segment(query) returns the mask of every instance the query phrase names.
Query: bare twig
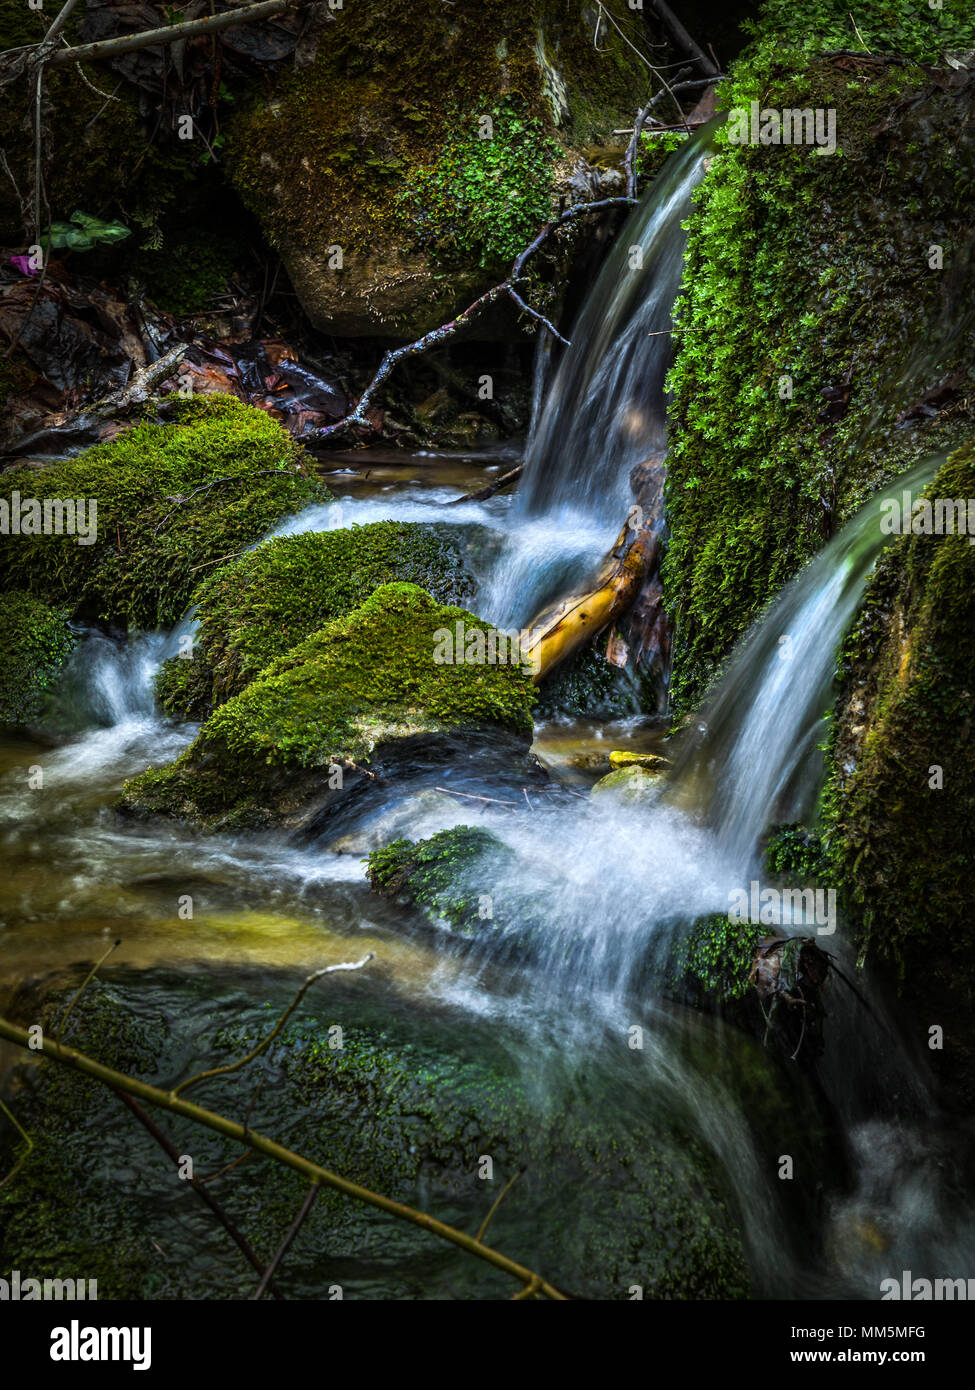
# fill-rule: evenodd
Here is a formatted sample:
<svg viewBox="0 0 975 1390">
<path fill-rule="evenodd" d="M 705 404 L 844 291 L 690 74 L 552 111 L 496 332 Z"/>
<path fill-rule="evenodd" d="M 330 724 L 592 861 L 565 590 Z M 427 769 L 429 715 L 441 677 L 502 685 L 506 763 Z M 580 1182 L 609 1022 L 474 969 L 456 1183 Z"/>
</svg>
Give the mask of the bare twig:
<svg viewBox="0 0 975 1390">
<path fill-rule="evenodd" d="M 490 1221 L 506 1195 L 523 1174 L 525 1170 L 520 1168 L 506 1184 L 493 1203 L 478 1230 L 476 1238 L 478 1242 L 482 1242 Z"/>
<path fill-rule="evenodd" d="M 80 987 L 69 1003 L 58 1025 L 56 1042 L 60 1046 L 66 1022 L 81 996 L 102 965 L 120 944 L 121 940 L 117 939 L 92 966 L 85 979 Z"/>
<path fill-rule="evenodd" d="M 520 803 L 480 795 L 468 794 L 437 786 L 435 790 L 441 792 L 457 797 L 475 801 L 512 806 L 516 806 Z"/>
<path fill-rule="evenodd" d="M 521 475 L 524 469 L 523 462 L 502 475 L 496 480 L 483 488 L 454 499 L 443 505 L 452 506 L 467 502 L 487 500 L 503 489 L 516 481 Z"/>
<path fill-rule="evenodd" d="M 255 1292 L 252 1296 L 252 1301 L 260 1301 L 269 1285 L 278 1266 L 293 1242 L 312 1207 L 320 1189 L 319 1183 L 312 1180 L 301 1208 L 263 1275 Z"/>
<path fill-rule="evenodd" d="M 525 303 L 515 287 L 521 282 L 523 268 L 553 231 L 580 216 L 612 207 L 632 206 L 633 198 L 615 197 L 592 202 L 574 205 L 545 225 L 515 260 L 506 279 L 483 294 L 455 318 L 423 335 L 413 342 L 386 352 L 373 378 L 350 413 L 341 420 L 308 432 L 307 439 L 327 439 L 356 426 L 368 429 L 372 427 L 367 415 L 375 394 L 399 362 L 422 353 L 446 341 L 464 327 L 486 307 L 503 296 L 510 297 L 533 316 L 541 320 L 546 328 L 560 337 L 551 324 Z"/>
<path fill-rule="evenodd" d="M 291 1002 L 280 1017 L 271 1032 L 254 1048 L 242 1058 L 232 1063 L 198 1073 L 178 1084 L 171 1093 L 174 1098 L 190 1086 L 204 1080 L 238 1071 L 262 1054 L 282 1029 L 312 984 L 329 973 L 357 970 L 365 966 L 375 955 L 370 951 L 356 963 L 343 963 L 325 967 L 310 974 L 299 988 Z"/>
<path fill-rule="evenodd" d="M 250 1264 L 260 1273 L 264 1272 L 264 1265 L 244 1236 L 236 1227 L 220 1203 L 207 1189 L 203 1181 L 194 1177 L 186 1179 L 224 1228 Z M 181 1156 L 176 1148 L 137 1101 L 124 1090 L 116 1089 L 118 1096 L 178 1168 L 181 1163 Z M 275 1286 L 271 1289 L 277 1299 L 283 1296 Z M 246 1150 L 244 1156 L 254 1151 Z"/>
<path fill-rule="evenodd" d="M 33 1142 L 30 1136 L 4 1102 L 0 1098 L 0 1109 L 19 1133 L 28 1146 L 26 1150 L 17 1161 L 11 1170 L 0 1182 L 0 1190 L 14 1178 L 26 1160 L 34 1146 Z"/>
</svg>

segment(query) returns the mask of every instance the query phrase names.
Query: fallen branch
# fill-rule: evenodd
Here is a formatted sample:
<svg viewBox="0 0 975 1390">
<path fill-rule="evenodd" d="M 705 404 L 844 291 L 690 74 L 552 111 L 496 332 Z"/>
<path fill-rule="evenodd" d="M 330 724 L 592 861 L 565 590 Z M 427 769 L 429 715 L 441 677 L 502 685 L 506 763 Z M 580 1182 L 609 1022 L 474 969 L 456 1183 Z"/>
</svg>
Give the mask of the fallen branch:
<svg viewBox="0 0 975 1390">
<path fill-rule="evenodd" d="M 280 1032 L 312 984 L 327 974 L 362 969 L 374 956 L 374 952 L 369 952 L 356 963 L 342 963 L 322 968 L 310 974 L 299 988 L 291 1002 L 279 1018 L 271 1032 L 245 1056 L 232 1063 L 195 1074 L 175 1087 L 171 1094 L 175 1099 L 187 1088 L 203 1080 L 236 1072 L 261 1055 Z"/>
<path fill-rule="evenodd" d="M 524 469 L 524 462 L 507 472 L 492 483 L 478 490 L 454 499 L 444 505 L 452 506 L 473 501 L 479 502 L 487 500 L 506 487 L 518 480 Z"/>
<path fill-rule="evenodd" d="M 273 1276 L 281 1261 L 293 1242 L 312 1207 L 319 1191 L 319 1183 L 312 1181 L 300 1210 L 264 1273 L 252 1299 L 257 1302 L 262 1298 L 269 1285 L 273 1285 Z"/>
<path fill-rule="evenodd" d="M 265 1136 L 225 1117 L 142 1081 L 119 1072 L 72 1048 L 60 1046 L 46 1037 L 42 1039 L 42 1053 L 50 1059 L 155 1106 L 194 1122 L 263 1154 L 316 1182 L 418 1227 L 472 1254 L 519 1281 L 523 1287 L 536 1287 L 548 1299 L 564 1301 L 566 1297 L 559 1290 L 529 1269 L 467 1234 L 423 1212 L 375 1192 L 328 1170 Z M 0 1016 L 0 1037 L 26 1050 L 32 1050 L 29 1031 Z"/>
<path fill-rule="evenodd" d="M 91 62 L 108 59 L 156 45 L 169 45 L 182 40 L 265 19 L 269 19 L 285 12 L 302 8 L 310 0 L 260 0 L 260 2 L 215 15 L 63 49 L 47 60 L 48 66 L 54 67 L 76 62 Z M 334 14 L 326 12 L 328 22 L 334 21 Z"/>
<path fill-rule="evenodd" d="M 218 1220 L 253 1268 L 263 1276 L 266 1272 L 264 1266 L 250 1244 L 234 1224 L 218 1200 L 209 1192 L 201 1179 L 192 1176 L 188 1180 L 193 1189 Z M 182 1157 L 176 1148 L 141 1106 L 123 1090 L 117 1090 L 118 1096 L 179 1169 L 182 1163 Z M 272 1284 L 271 1289 L 277 1299 L 282 1297 L 280 1291 Z M 247 1150 L 243 1156 L 247 1156 L 251 1151 Z"/>
<path fill-rule="evenodd" d="M 653 8 L 674 41 L 700 69 L 705 75 L 713 80 L 719 72 L 717 64 L 703 51 L 664 0 L 651 0 Z"/>
</svg>

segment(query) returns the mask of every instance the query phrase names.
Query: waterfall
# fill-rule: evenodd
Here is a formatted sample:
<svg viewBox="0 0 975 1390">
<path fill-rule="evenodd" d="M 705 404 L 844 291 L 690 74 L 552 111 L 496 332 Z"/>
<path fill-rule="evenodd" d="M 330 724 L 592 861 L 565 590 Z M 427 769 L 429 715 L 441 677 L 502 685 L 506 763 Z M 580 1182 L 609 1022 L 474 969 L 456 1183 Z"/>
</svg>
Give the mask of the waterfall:
<svg viewBox="0 0 975 1390">
<path fill-rule="evenodd" d="M 671 312 L 680 285 L 686 237 L 682 227 L 711 146 L 712 123 L 693 136 L 670 159 L 621 230 L 571 329 L 571 341 L 553 373 L 545 399 L 534 407 L 524 472 L 511 512 L 507 542 L 483 606 L 484 616 L 504 626 L 526 623 L 538 609 L 600 560 L 617 534 L 631 502 L 629 475 L 636 465 L 666 449 L 666 398 L 663 384 L 672 359 Z M 546 359 L 540 353 L 536 358 L 536 392 Z"/>
<path fill-rule="evenodd" d="M 731 861 L 745 865 L 753 856 L 764 828 L 773 820 L 788 821 L 804 818 L 821 776 L 822 764 L 816 753 L 828 707 L 838 647 L 861 602 L 871 570 L 892 537 L 881 528 L 883 502 L 907 490 L 916 495 L 930 482 L 945 456 L 932 455 L 874 496 L 777 597 L 765 616 L 738 647 L 702 710 L 699 738 L 682 756 L 676 770 L 676 796 L 691 785 L 696 796 L 703 793 L 718 846 Z"/>
<path fill-rule="evenodd" d="M 527 514 L 547 513 L 567 502 L 619 526 L 620 505 L 628 498 L 627 483 L 630 470 L 653 452 L 663 452 L 666 442 L 666 401 L 663 383 L 671 361 L 671 313 L 681 280 L 686 237 L 681 224 L 690 215 L 692 194 L 703 175 L 710 147 L 710 125 L 693 137 L 671 158 L 622 229 L 571 330 L 572 343 L 560 361 L 527 452 L 517 506 Z"/>
</svg>

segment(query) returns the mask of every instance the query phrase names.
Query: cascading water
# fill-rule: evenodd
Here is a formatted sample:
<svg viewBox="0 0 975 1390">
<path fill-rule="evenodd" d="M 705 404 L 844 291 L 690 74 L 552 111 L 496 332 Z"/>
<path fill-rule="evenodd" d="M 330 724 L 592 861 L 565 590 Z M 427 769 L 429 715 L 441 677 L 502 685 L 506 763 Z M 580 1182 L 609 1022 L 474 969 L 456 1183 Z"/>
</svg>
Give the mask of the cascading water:
<svg viewBox="0 0 975 1390">
<path fill-rule="evenodd" d="M 675 774 L 675 794 L 680 796 L 688 783 L 702 782 L 703 803 L 718 844 L 733 862 L 747 865 L 767 823 L 803 819 L 821 774 L 822 760 L 814 756 L 829 698 L 838 646 L 858 607 L 874 563 L 893 537 L 881 528 L 883 502 L 907 490 L 917 494 L 931 481 L 944 456 L 931 456 L 870 500 L 776 599 L 764 619 L 737 649 L 700 717 L 703 737 L 683 755 Z"/>
<path fill-rule="evenodd" d="M 485 616 L 503 626 L 524 623 L 567 582 L 575 581 L 607 551 L 630 505 L 629 474 L 636 465 L 666 449 L 666 407 L 664 380 L 672 358 L 671 315 L 682 272 L 685 237 L 683 227 L 710 148 L 710 126 L 697 133 L 670 160 L 623 227 L 571 329 L 572 341 L 556 368 L 540 411 L 536 413 L 526 451 L 524 472 L 509 520 L 512 532 L 485 598 Z"/>
</svg>

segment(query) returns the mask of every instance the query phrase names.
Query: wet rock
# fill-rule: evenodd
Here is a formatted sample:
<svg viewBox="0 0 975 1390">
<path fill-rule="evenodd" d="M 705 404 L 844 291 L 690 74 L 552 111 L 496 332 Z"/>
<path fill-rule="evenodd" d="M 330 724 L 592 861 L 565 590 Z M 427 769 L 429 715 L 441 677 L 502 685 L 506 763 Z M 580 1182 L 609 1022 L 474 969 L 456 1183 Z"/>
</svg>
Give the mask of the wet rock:
<svg viewBox="0 0 975 1390">
<path fill-rule="evenodd" d="M 649 752 L 645 753 L 614 750 L 609 753 L 609 761 L 614 769 L 633 766 L 641 768 L 649 772 L 659 773 L 666 772 L 671 766 L 670 760 L 660 754 Z"/>
<path fill-rule="evenodd" d="M 596 783 L 591 790 L 590 796 L 598 798 L 615 798 L 625 802 L 641 804 L 654 802 L 659 796 L 661 784 L 659 774 L 645 767 L 639 766 L 625 766 L 611 772 Z"/>
<path fill-rule="evenodd" d="M 127 783 L 117 809 L 136 815 L 164 814 L 216 829 L 275 824 L 318 834 L 338 810 L 387 778 L 398 780 L 424 766 L 437 767 L 462 752 L 469 767 L 482 758 L 514 763 L 527 756 L 532 734 L 530 675 L 521 666 L 436 662 L 435 655 L 444 634 L 463 621 L 468 632 L 490 632 L 488 625 L 460 608 L 442 606 L 417 586 L 401 583 L 381 586 L 359 608 L 329 623 L 274 662 L 208 719 L 192 747 L 171 767 L 150 771 Z"/>
</svg>

